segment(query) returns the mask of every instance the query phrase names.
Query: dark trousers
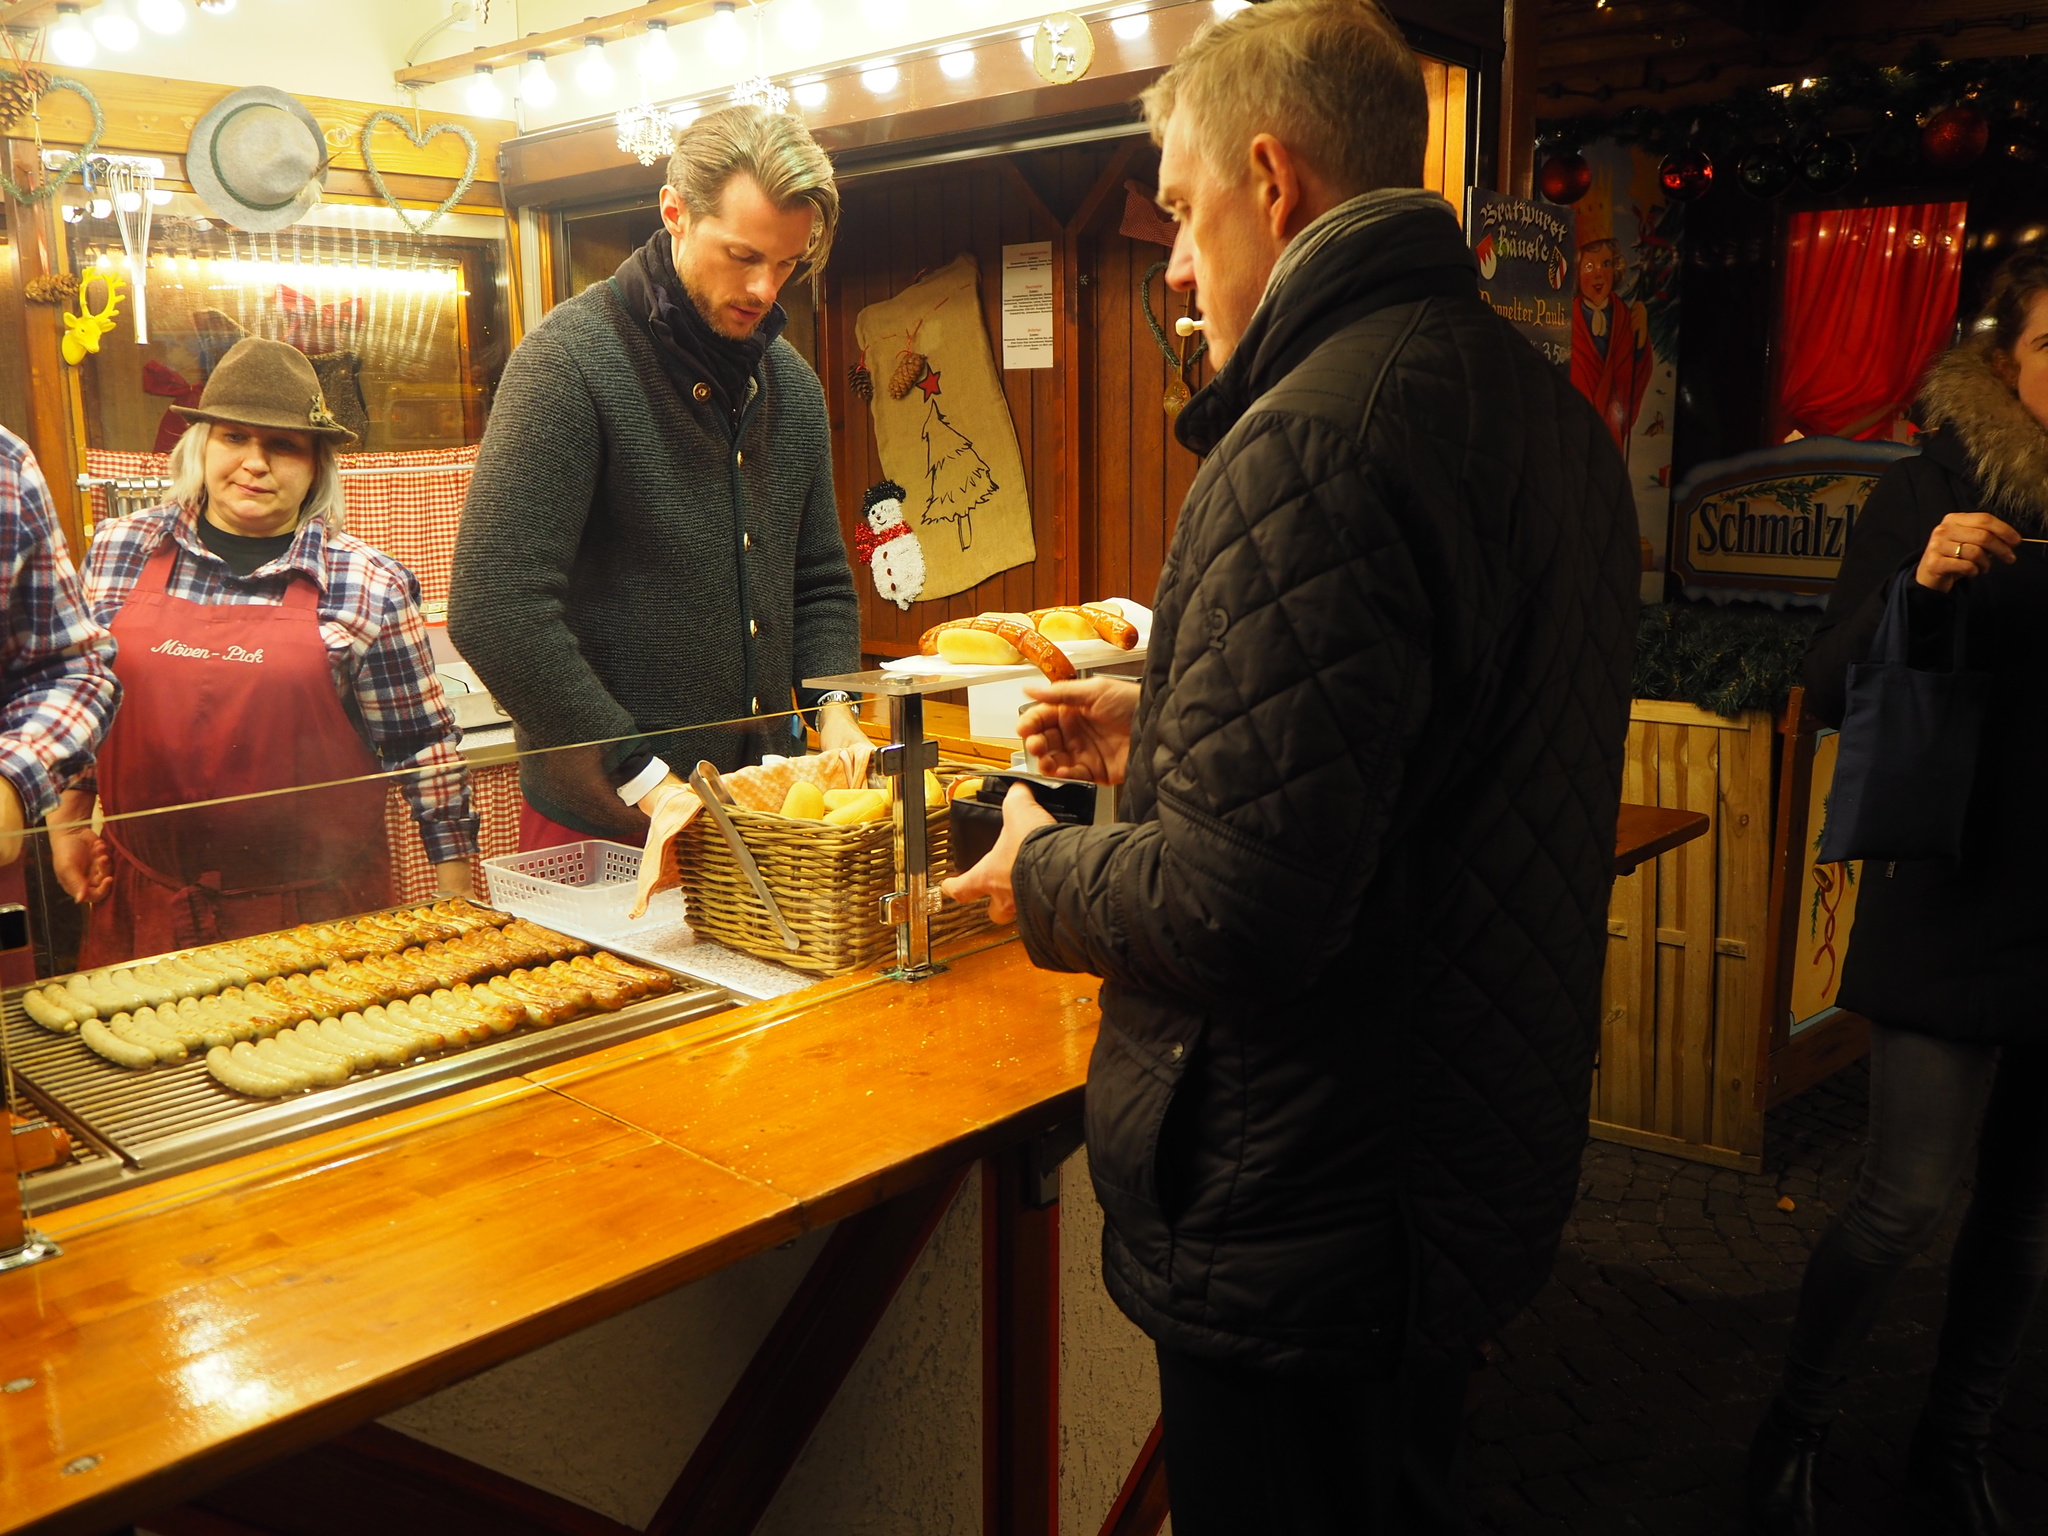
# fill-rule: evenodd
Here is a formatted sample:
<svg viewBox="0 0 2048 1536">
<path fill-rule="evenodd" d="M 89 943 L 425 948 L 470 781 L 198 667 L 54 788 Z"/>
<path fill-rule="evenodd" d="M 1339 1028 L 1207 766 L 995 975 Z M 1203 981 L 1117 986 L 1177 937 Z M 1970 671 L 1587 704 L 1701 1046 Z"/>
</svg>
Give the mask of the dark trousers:
<svg viewBox="0 0 2048 1536">
<path fill-rule="evenodd" d="M 1846 1208 L 1815 1249 L 1805 1277 L 1790 1343 L 1779 1409 L 1795 1423 L 1821 1429 L 1832 1419 L 1859 1350 L 1897 1273 L 1932 1240 L 1955 1190 L 1975 1157 L 1974 1193 L 1950 1265 L 1946 1315 L 1923 1422 L 1946 1439 L 1987 1438 L 2048 1261 L 2048 1047 L 1964 1044 L 1873 1026 L 1869 1136 L 1860 1178 Z"/>
<path fill-rule="evenodd" d="M 1464 1410 L 1468 1370 L 1411 1371 L 1398 1380 L 1286 1377 L 1183 1355 L 1162 1346 L 1158 1350 L 1165 1457 L 1174 1536 L 1434 1536 L 1465 1531 Z"/>
</svg>

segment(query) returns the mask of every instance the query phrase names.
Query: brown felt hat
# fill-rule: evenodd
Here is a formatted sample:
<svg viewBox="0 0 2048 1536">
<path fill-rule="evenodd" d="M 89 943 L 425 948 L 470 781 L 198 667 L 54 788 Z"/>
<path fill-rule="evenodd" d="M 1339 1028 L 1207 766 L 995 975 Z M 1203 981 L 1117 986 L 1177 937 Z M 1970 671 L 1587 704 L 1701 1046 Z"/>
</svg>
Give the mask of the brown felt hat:
<svg viewBox="0 0 2048 1536">
<path fill-rule="evenodd" d="M 303 352 L 282 342 L 251 337 L 236 343 L 221 359 L 208 380 L 198 407 L 171 407 L 188 421 L 233 424 L 304 431 L 347 447 L 358 438 L 330 412 L 315 367 Z"/>
</svg>

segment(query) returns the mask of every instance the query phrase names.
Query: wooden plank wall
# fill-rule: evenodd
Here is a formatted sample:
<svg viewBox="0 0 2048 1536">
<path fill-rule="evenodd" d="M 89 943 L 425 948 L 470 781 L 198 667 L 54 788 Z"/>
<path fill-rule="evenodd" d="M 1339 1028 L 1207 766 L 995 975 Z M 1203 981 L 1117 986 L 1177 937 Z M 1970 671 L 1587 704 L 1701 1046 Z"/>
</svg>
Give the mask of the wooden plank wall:
<svg viewBox="0 0 2048 1536">
<path fill-rule="evenodd" d="M 835 482 L 850 548 L 864 490 L 883 476 L 867 406 L 847 385 L 847 370 L 859 357 L 853 325 L 861 307 L 887 298 L 965 250 L 981 264 L 984 321 L 999 355 L 1001 246 L 1044 239 L 1054 242 L 1057 306 L 1066 317 L 1052 369 L 1003 371 L 1004 387 L 1023 453 L 1037 549 L 1036 559 L 956 596 L 899 610 L 878 598 L 862 572 L 863 648 L 874 657 L 907 654 L 925 628 L 946 618 L 1118 595 L 1151 601 L 1173 522 L 1200 461 L 1172 439 L 1162 403 L 1167 368 L 1138 308 L 1137 279 L 1167 248 L 1118 235 L 1127 178 L 1151 186 L 1157 153 L 1141 141 L 1124 140 L 908 170 L 847 182 L 841 228 L 825 281 L 821 368 L 832 425 Z M 871 369 L 884 378 L 889 361 L 869 359 Z"/>
<path fill-rule="evenodd" d="M 1763 1119 L 1754 1081 L 1766 986 L 1767 900 L 1772 832 L 1771 789 L 1774 734 L 1770 715 L 1754 710 L 1733 721 L 1685 705 L 1638 700 L 1633 708 L 1622 790 L 1626 801 L 1707 812 L 1714 819 L 1712 832 L 1616 881 L 1610 907 L 1610 948 L 1603 992 L 1600 1066 L 1593 1086 L 1593 1134 L 1729 1166 L 1760 1167 Z"/>
</svg>

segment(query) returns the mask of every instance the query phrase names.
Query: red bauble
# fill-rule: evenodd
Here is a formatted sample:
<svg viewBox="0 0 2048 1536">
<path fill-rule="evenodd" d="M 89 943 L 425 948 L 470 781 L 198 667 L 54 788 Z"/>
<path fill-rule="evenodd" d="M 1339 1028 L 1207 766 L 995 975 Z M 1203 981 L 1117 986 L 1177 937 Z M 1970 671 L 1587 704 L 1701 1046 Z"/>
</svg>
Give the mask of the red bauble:
<svg viewBox="0 0 2048 1536">
<path fill-rule="evenodd" d="M 1571 204 L 1583 197 L 1591 187 L 1592 169 L 1582 153 L 1571 152 L 1554 155 L 1542 166 L 1537 178 L 1538 189 L 1546 200 L 1559 204 Z"/>
<path fill-rule="evenodd" d="M 1922 128 L 1923 151 L 1930 164 L 1945 170 L 1964 170 L 1982 156 L 1988 145 L 1990 133 L 1988 119 L 1974 107 L 1959 104 L 1935 114 Z"/>
<path fill-rule="evenodd" d="M 1659 185 L 1669 199 L 1688 204 L 1703 196 L 1711 189 L 1715 173 L 1712 160 L 1698 148 L 1688 147 L 1666 157 L 1659 168 Z"/>
</svg>

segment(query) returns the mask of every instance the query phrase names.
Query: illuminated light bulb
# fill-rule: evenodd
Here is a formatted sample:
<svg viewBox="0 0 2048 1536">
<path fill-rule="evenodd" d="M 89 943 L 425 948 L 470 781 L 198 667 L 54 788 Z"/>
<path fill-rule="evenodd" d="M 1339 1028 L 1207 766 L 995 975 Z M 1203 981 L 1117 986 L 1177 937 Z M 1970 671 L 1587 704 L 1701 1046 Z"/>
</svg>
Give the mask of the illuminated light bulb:
<svg viewBox="0 0 2048 1536">
<path fill-rule="evenodd" d="M 465 94 L 465 105 L 472 115 L 484 117 L 496 117 L 503 111 L 504 103 L 503 93 L 493 78 L 493 69 L 486 65 L 479 65 Z"/>
<path fill-rule="evenodd" d="M 595 96 L 606 94 L 614 87 L 616 77 L 612 66 L 605 56 L 603 39 L 589 36 L 583 40 L 583 57 L 576 70 L 576 83 L 585 94 Z"/>
<path fill-rule="evenodd" d="M 104 198 L 96 198 L 91 202 L 90 207 L 91 216 L 96 219 L 105 219 L 111 216 L 114 206 L 111 200 Z"/>
<path fill-rule="evenodd" d="M 1140 6 L 1132 5 L 1119 8 L 1111 12 L 1111 30 L 1114 36 L 1123 41 L 1133 41 L 1146 35 L 1149 30 L 1149 16 Z"/>
<path fill-rule="evenodd" d="M 237 0 L 197 0 L 199 9 L 206 14 L 217 16 L 224 16 L 234 11 Z"/>
<path fill-rule="evenodd" d="M 1037 28 L 1033 28 L 1021 34 L 1019 39 L 1022 50 L 1027 60 L 1035 62 L 1036 54 Z"/>
<path fill-rule="evenodd" d="M 85 210 L 75 205 L 66 204 L 61 207 L 62 219 L 67 223 L 79 223 L 85 216 Z"/>
<path fill-rule="evenodd" d="M 908 17 L 908 0 L 863 0 L 862 9 L 865 21 L 871 29 L 886 29 L 900 27 Z"/>
<path fill-rule="evenodd" d="M 900 81 L 900 71 L 892 60 L 880 60 L 871 65 L 861 73 L 862 84 L 875 95 L 885 95 L 895 90 Z"/>
<path fill-rule="evenodd" d="M 140 31 L 124 0 L 105 0 L 94 11 L 90 29 L 98 43 L 113 52 L 125 52 L 134 48 L 140 40 Z"/>
<path fill-rule="evenodd" d="M 706 37 L 706 48 L 714 62 L 723 68 L 733 68 L 744 60 L 746 52 L 746 38 L 737 17 L 735 4 L 730 0 L 718 0 Z"/>
<path fill-rule="evenodd" d="M 167 190 L 159 189 L 152 189 L 148 194 L 150 202 L 157 207 L 169 206 L 173 199 L 173 193 Z"/>
<path fill-rule="evenodd" d="M 814 41 L 822 25 L 822 20 L 812 0 L 776 0 L 774 10 L 780 35 L 785 43 L 793 47 L 804 46 Z"/>
<path fill-rule="evenodd" d="M 49 35 L 49 47 L 53 56 L 68 67 L 80 68 L 89 65 L 96 56 L 99 47 L 82 19 L 77 5 L 63 4 L 58 7 L 57 20 Z"/>
<path fill-rule="evenodd" d="M 976 59 L 973 49 L 962 48 L 942 52 L 937 57 L 940 70 L 945 77 L 956 81 L 969 78 L 975 73 Z"/>
<path fill-rule="evenodd" d="M 816 110 L 825 104 L 829 94 L 826 82 L 815 78 L 803 78 L 793 83 L 792 95 L 797 104 L 809 110 Z"/>
<path fill-rule="evenodd" d="M 117 195 L 116 204 L 121 211 L 131 213 L 139 211 L 143 204 L 143 199 L 140 193 L 131 190 L 121 192 Z"/>
<path fill-rule="evenodd" d="M 637 52 L 637 68 L 642 78 L 651 83 L 665 82 L 676 73 L 677 62 L 667 35 L 670 24 L 661 20 L 649 20 L 646 25 L 646 33 Z"/>
<path fill-rule="evenodd" d="M 183 29 L 188 19 L 188 8 L 184 0 L 137 0 L 136 15 L 141 24 L 159 35 L 174 35 Z"/>
<path fill-rule="evenodd" d="M 539 51 L 528 54 L 527 61 L 520 70 L 519 95 L 526 104 L 537 109 L 545 109 L 553 103 L 557 95 L 557 86 L 549 70 L 547 56 Z"/>
<path fill-rule="evenodd" d="M 1218 18 L 1227 18 L 1249 7 L 1251 0 L 1212 0 L 1212 9 Z"/>
</svg>

